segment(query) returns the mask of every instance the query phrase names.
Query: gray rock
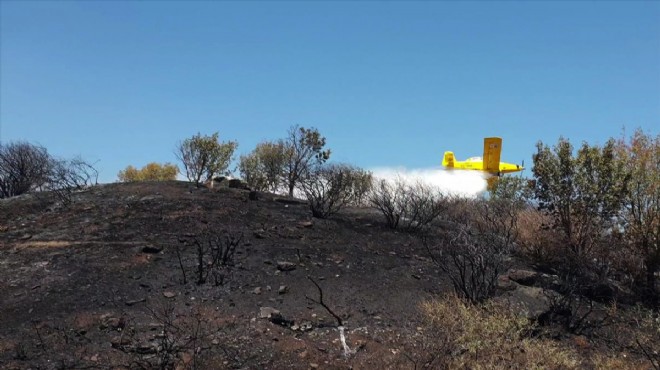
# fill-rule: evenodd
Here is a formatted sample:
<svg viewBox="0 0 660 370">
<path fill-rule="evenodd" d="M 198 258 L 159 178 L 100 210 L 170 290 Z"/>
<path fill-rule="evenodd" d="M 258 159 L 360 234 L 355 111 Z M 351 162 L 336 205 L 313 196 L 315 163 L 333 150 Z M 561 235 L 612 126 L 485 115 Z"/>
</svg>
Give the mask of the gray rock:
<svg viewBox="0 0 660 370">
<path fill-rule="evenodd" d="M 519 285 L 516 289 L 505 293 L 494 300 L 504 301 L 508 305 L 518 311 L 527 318 L 536 320 L 550 309 L 550 299 L 549 294 L 557 294 L 550 292 L 545 292 L 542 288 Z"/>
<path fill-rule="evenodd" d="M 314 224 L 313 223 L 312 221 L 302 221 L 298 223 L 298 226 L 302 228 L 312 228 Z"/>
<path fill-rule="evenodd" d="M 508 276 L 510 280 L 514 281 L 519 284 L 527 286 L 533 286 L 538 281 L 539 277 L 539 273 L 534 271 L 517 269 L 512 269 L 508 271 Z"/>
<path fill-rule="evenodd" d="M 142 299 L 130 300 L 125 302 L 126 305 L 128 306 L 132 306 L 138 303 L 141 303 L 146 301 L 146 298 L 140 298 Z"/>
<path fill-rule="evenodd" d="M 274 308 L 270 307 L 260 307 L 260 309 L 259 318 L 264 319 L 270 319 L 274 317 L 275 316 L 280 316 L 281 318 L 281 314 L 280 311 Z"/>
<path fill-rule="evenodd" d="M 512 281 L 508 276 L 504 275 L 499 275 L 501 276 L 498 276 L 497 284 L 497 288 L 503 291 L 509 291 L 517 289 L 518 285 L 518 284 Z"/>
<path fill-rule="evenodd" d="M 164 293 L 163 291 L 163 296 L 167 298 L 172 298 L 176 296 L 176 293 L 169 291 L 165 291 Z"/>
<path fill-rule="evenodd" d="M 143 201 L 147 201 L 161 199 L 164 197 L 161 195 L 149 195 L 141 198 L 138 200 L 145 202 Z"/>
<path fill-rule="evenodd" d="M 284 294 L 288 292 L 289 290 L 288 286 L 284 285 L 281 285 L 278 290 L 278 294 Z"/>
</svg>

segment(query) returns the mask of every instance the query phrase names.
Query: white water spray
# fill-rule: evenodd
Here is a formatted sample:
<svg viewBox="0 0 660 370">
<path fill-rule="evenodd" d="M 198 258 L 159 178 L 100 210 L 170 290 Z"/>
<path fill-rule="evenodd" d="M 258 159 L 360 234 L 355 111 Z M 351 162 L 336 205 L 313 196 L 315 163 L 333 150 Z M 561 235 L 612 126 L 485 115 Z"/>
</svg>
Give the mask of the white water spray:
<svg viewBox="0 0 660 370">
<path fill-rule="evenodd" d="M 442 169 L 431 169 L 381 168 L 376 168 L 371 170 L 375 178 L 393 181 L 399 178 L 410 184 L 418 182 L 437 188 L 446 195 L 454 195 L 468 197 L 476 197 L 487 189 L 487 180 L 488 175 L 479 171 L 450 170 Z"/>
</svg>

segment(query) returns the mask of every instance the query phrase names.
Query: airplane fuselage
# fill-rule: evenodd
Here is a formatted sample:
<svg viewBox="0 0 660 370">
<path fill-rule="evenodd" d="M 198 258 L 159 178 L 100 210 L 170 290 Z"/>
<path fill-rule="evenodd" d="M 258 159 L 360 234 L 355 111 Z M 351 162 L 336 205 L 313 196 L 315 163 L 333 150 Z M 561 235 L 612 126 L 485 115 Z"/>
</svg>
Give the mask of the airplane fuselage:
<svg viewBox="0 0 660 370">
<path fill-rule="evenodd" d="M 454 156 L 453 152 L 445 152 L 442 163 L 444 167 L 450 169 L 473 170 L 485 172 L 492 175 L 497 176 L 508 173 L 516 172 L 524 170 L 523 166 L 515 164 L 500 162 L 501 149 L 502 139 L 497 137 L 484 138 L 484 144 L 483 157 L 471 157 L 464 161 L 458 161 Z"/>
<path fill-rule="evenodd" d="M 487 172 L 493 175 L 497 175 L 521 171 L 523 168 L 519 165 L 509 163 L 501 162 L 499 164 L 499 169 L 497 172 L 489 169 L 485 169 L 483 162 L 480 158 L 471 158 L 464 161 L 454 161 L 453 166 L 447 168 L 451 169 L 474 170 L 485 172 Z"/>
</svg>

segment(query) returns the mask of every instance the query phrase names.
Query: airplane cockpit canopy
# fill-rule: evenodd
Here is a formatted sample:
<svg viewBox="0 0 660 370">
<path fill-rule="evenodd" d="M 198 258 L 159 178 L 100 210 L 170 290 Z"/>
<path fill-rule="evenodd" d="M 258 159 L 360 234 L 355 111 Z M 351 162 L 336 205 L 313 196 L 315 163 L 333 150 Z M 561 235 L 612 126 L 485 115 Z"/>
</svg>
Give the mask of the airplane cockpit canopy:
<svg viewBox="0 0 660 370">
<path fill-rule="evenodd" d="M 482 157 L 478 157 L 478 156 L 476 157 L 471 157 L 466 160 L 466 161 L 471 162 L 475 162 L 482 161 Z"/>
</svg>

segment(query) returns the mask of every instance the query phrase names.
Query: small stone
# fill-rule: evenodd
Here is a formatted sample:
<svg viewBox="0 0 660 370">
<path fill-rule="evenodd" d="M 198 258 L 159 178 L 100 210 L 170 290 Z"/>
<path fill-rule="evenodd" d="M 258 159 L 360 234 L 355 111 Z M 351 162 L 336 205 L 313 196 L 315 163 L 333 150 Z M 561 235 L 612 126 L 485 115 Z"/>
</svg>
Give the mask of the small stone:
<svg viewBox="0 0 660 370">
<path fill-rule="evenodd" d="M 261 294 L 262 290 L 261 291 L 261 287 L 256 287 L 252 292 L 253 294 L 257 294 L 257 295 Z"/>
<path fill-rule="evenodd" d="M 313 325 L 310 321 L 304 321 L 300 324 L 299 329 L 299 330 L 303 331 L 303 332 L 312 330 L 314 326 Z"/>
<path fill-rule="evenodd" d="M 296 269 L 296 265 L 294 263 L 286 261 L 278 261 L 277 264 L 277 269 L 281 271 L 291 271 Z"/>
<path fill-rule="evenodd" d="M 131 306 L 136 304 L 138 303 L 145 302 L 146 300 L 146 298 L 140 298 L 142 299 L 130 300 L 125 302 L 125 303 L 127 306 Z"/>
<path fill-rule="evenodd" d="M 213 339 L 211 343 L 214 345 L 218 345 L 220 343 L 218 339 Z"/>
<path fill-rule="evenodd" d="M 310 368 L 312 369 L 316 369 L 320 366 L 318 364 L 314 363 L 310 363 Z"/>
<path fill-rule="evenodd" d="M 172 298 L 176 296 L 176 293 L 169 291 L 165 291 L 164 293 L 163 291 L 163 296 L 167 298 Z"/>
<path fill-rule="evenodd" d="M 19 236 L 19 240 L 23 241 L 28 240 L 32 238 L 32 235 L 30 234 L 25 234 L 20 237 Z"/>
<path fill-rule="evenodd" d="M 309 221 L 303 221 L 298 223 L 298 226 L 304 228 L 310 228 L 314 226 L 313 222 Z"/>
<path fill-rule="evenodd" d="M 281 285 L 278 290 L 278 294 L 284 294 L 288 292 L 289 290 L 289 288 L 285 285 Z"/>
</svg>

